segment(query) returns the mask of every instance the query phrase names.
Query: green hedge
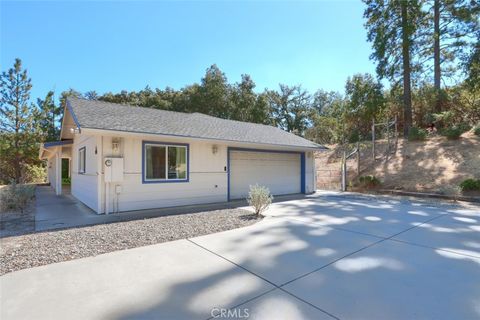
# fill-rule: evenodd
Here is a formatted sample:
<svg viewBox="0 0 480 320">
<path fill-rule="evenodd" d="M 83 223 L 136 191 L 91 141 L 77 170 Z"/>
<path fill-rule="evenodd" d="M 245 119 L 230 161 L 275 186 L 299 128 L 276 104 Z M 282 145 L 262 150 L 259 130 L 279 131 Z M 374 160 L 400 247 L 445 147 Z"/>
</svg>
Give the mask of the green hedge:
<svg viewBox="0 0 480 320">
<path fill-rule="evenodd" d="M 410 141 L 421 141 L 425 140 L 427 136 L 427 132 L 426 130 L 414 127 L 413 127 L 409 130 L 408 139 Z"/>
<path fill-rule="evenodd" d="M 365 176 L 360 176 L 358 179 L 360 186 L 367 188 L 373 188 L 381 184 L 381 183 L 379 179 L 372 175 L 369 175 Z"/>
<path fill-rule="evenodd" d="M 480 179 L 467 179 L 463 181 L 459 185 L 462 191 L 480 191 Z"/>
</svg>

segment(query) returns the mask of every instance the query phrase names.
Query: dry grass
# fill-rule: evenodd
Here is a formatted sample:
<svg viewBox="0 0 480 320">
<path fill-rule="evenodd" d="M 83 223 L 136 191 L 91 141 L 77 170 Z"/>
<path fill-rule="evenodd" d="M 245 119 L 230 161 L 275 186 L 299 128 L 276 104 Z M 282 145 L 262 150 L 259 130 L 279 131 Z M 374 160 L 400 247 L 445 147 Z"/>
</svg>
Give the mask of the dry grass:
<svg viewBox="0 0 480 320">
<path fill-rule="evenodd" d="M 384 157 L 379 156 L 385 154 L 386 145 L 385 141 L 379 141 L 377 145 L 377 154 L 379 158 L 373 163 L 371 152 L 371 143 L 363 144 L 363 150 L 361 154 L 361 175 L 373 175 L 382 181 L 382 189 L 398 189 L 410 191 L 441 193 L 449 193 L 456 189 L 461 182 L 468 178 L 480 178 L 480 138 L 471 132 L 467 132 L 458 140 L 448 140 L 444 137 L 438 136 L 428 138 L 426 141 L 410 142 L 399 138 L 397 153 L 391 155 L 390 159 L 386 162 Z M 341 154 L 337 148 L 333 148 L 332 151 L 319 155 L 317 159 L 317 165 L 322 166 L 336 168 L 340 167 Z M 350 180 L 356 176 L 356 160 L 348 160 L 349 174 Z"/>
</svg>

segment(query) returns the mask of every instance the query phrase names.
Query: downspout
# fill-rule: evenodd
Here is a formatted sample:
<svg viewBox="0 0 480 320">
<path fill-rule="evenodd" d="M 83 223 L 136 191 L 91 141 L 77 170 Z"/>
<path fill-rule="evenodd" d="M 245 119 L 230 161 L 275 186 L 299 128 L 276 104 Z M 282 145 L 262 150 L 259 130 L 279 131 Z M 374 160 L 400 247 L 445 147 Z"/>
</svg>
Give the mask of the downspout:
<svg viewBox="0 0 480 320">
<path fill-rule="evenodd" d="M 105 204 L 104 202 L 105 207 L 104 211 L 105 215 L 108 215 L 109 213 L 109 183 L 107 182 L 105 182 L 105 174 L 103 169 L 104 167 L 103 168 L 104 150 L 103 148 L 104 144 L 104 137 L 102 134 L 101 141 L 102 141 L 101 146 L 102 144 L 101 163 L 102 171 L 104 179 L 105 187 Z"/>
<path fill-rule="evenodd" d="M 104 209 L 103 198 L 103 187 L 102 178 L 103 174 L 102 169 L 103 169 L 102 165 L 103 149 L 103 137 L 101 136 L 96 136 L 96 141 L 95 154 L 97 157 L 97 214 L 101 214 Z"/>
</svg>

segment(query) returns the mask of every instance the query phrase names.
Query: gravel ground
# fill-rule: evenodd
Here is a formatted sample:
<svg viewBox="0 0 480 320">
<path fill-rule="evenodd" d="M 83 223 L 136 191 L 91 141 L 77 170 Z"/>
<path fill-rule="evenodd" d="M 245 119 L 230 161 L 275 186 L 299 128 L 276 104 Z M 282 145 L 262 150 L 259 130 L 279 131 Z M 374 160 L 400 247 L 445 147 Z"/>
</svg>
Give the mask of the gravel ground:
<svg viewBox="0 0 480 320">
<path fill-rule="evenodd" d="M 97 255 L 113 251 L 155 244 L 180 239 L 193 237 L 248 226 L 260 220 L 249 211 L 238 209 L 226 209 L 207 212 L 169 216 L 140 220 L 107 224 L 48 232 L 37 233 L 0 239 L 0 275 L 22 269 Z"/>
<path fill-rule="evenodd" d="M 34 206 L 32 202 L 23 212 L 8 211 L 6 212 L 0 212 L 0 237 L 12 236 L 19 235 L 35 231 L 35 221 Z"/>
</svg>

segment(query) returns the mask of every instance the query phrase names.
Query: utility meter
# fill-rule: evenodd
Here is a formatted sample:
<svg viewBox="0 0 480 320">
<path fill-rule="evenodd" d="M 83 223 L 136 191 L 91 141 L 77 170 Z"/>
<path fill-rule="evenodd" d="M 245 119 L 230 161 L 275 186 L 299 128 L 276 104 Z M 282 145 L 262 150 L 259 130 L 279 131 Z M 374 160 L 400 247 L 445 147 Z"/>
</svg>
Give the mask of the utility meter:
<svg viewBox="0 0 480 320">
<path fill-rule="evenodd" d="M 119 182 L 123 181 L 124 177 L 124 160 L 123 158 L 115 157 L 106 157 L 104 161 L 105 182 Z"/>
</svg>

